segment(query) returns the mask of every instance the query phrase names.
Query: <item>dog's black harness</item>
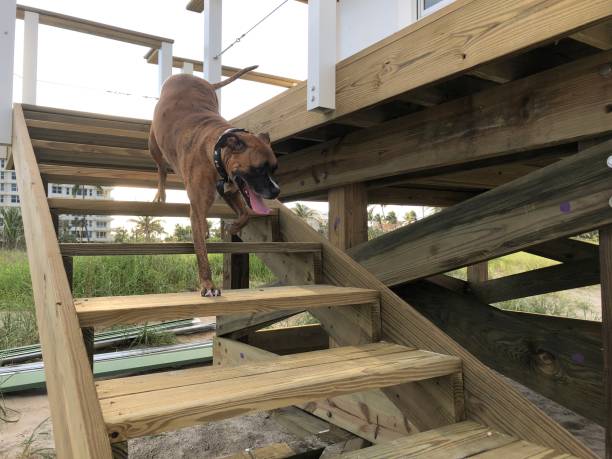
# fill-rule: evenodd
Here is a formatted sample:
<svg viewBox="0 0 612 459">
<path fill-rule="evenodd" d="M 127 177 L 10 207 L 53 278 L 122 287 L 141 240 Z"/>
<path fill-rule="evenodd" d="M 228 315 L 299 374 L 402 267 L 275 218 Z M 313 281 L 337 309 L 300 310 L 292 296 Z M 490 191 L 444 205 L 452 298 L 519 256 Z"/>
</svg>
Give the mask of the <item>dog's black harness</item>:
<svg viewBox="0 0 612 459">
<path fill-rule="evenodd" d="M 214 147 L 213 162 L 216 169 L 221 178 L 216 184 L 217 191 L 222 198 L 225 194 L 225 186 L 230 180 L 224 164 L 222 160 L 222 154 L 221 156 L 222 149 L 225 145 L 228 137 L 232 134 L 239 132 L 250 132 L 240 128 L 230 128 L 223 132 L 217 141 Z"/>
</svg>

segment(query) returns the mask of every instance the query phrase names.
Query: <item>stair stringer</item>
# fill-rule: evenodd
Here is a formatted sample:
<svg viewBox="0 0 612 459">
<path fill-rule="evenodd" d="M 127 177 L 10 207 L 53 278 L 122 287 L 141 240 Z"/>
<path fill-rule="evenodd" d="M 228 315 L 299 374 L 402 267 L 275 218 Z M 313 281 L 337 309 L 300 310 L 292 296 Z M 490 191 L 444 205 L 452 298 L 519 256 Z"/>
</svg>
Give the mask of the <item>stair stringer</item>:
<svg viewBox="0 0 612 459">
<path fill-rule="evenodd" d="M 299 218 L 289 209 L 281 205 L 279 209 L 279 227 L 281 240 L 289 242 L 316 242 L 322 245 L 322 274 L 324 282 L 341 286 L 351 286 L 375 289 L 381 292 L 381 334 L 383 340 L 439 353 L 458 356 L 463 362 L 466 419 L 475 421 L 515 437 L 585 458 L 596 458 L 594 453 L 497 375 L 394 293 L 362 266 L 340 250 L 336 248 Z"/>
</svg>

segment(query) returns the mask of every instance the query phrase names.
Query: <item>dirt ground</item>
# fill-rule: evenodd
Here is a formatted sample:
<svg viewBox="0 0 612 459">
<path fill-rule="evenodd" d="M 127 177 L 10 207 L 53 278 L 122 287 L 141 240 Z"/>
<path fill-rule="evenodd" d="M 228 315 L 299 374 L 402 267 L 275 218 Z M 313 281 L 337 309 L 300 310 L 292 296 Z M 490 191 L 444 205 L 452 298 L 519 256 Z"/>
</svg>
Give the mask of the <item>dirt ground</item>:
<svg viewBox="0 0 612 459">
<path fill-rule="evenodd" d="M 297 451 L 320 448 L 327 445 L 314 436 L 303 440 L 294 435 L 266 413 L 258 413 L 228 420 L 184 429 L 174 432 L 129 441 L 130 457 L 134 459 L 173 459 L 177 458 L 194 459 L 218 458 L 250 448 L 262 447 L 272 443 L 286 443 Z M 18 423 L 0 423 L 0 459 L 8 459 L 45 458 L 45 449 L 53 446 L 47 398 L 43 393 L 32 393 L 25 395 L 11 395 L 5 397 L 6 406 L 19 412 Z M 512 382 L 518 390 L 586 444 L 602 457 L 604 456 L 604 431 L 601 427 L 516 383 Z M 31 454 L 40 450 L 43 454 Z"/>
</svg>

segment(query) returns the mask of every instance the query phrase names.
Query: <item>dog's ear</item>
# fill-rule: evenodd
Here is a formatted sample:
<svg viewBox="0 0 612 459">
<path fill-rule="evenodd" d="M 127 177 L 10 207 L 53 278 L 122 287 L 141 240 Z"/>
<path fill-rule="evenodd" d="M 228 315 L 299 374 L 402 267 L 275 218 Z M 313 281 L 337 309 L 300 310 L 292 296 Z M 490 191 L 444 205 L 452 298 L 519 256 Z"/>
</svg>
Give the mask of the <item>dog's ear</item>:
<svg viewBox="0 0 612 459">
<path fill-rule="evenodd" d="M 228 148 L 234 151 L 241 151 L 245 149 L 245 145 L 237 135 L 231 134 L 226 136 L 221 144 L 221 148 Z"/>
<path fill-rule="evenodd" d="M 270 145 L 271 143 L 271 141 L 269 133 L 265 132 L 267 133 L 260 133 L 258 136 L 261 140 Z"/>
</svg>

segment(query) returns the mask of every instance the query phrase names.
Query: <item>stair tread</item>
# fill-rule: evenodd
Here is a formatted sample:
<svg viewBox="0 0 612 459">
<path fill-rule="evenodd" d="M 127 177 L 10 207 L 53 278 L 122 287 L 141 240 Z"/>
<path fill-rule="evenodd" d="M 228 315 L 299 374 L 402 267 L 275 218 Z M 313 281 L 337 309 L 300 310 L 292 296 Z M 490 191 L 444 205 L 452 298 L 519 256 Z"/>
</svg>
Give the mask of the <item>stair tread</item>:
<svg viewBox="0 0 612 459">
<path fill-rule="evenodd" d="M 193 243 L 189 242 L 159 242 L 156 243 L 61 243 L 60 248 L 63 255 L 74 256 L 128 255 L 155 254 L 189 254 L 194 253 Z M 321 243 L 283 242 L 207 242 L 207 253 L 273 253 L 277 252 L 286 253 L 309 253 L 321 251 Z"/>
<path fill-rule="evenodd" d="M 361 346 L 351 346 L 275 358 L 269 361 L 226 368 L 199 368 L 98 382 L 97 387 L 104 418 L 113 441 L 181 428 L 198 423 L 228 418 L 256 411 L 272 409 L 345 394 L 448 375 L 462 370 L 460 358 L 413 349 L 391 343 L 375 343 Z"/>
<path fill-rule="evenodd" d="M 305 286 L 292 286 L 228 290 L 223 292 L 222 296 L 213 298 L 201 296 L 199 292 L 192 292 L 123 296 L 86 298 L 75 299 L 75 305 L 81 326 L 108 326 L 120 323 L 133 323 L 151 320 L 165 320 L 194 317 L 276 311 L 282 309 L 306 309 L 329 306 L 363 305 L 378 301 L 380 293 L 375 290 L 351 287 L 342 287 L 327 285 L 307 285 Z"/>
<path fill-rule="evenodd" d="M 409 436 L 356 451 L 340 455 L 341 459 L 461 459 L 467 457 L 485 459 L 522 459 L 533 458 L 535 454 L 546 453 L 545 457 L 550 459 L 573 458 L 574 456 L 556 452 L 550 448 L 538 446 L 495 431 L 487 427 L 472 421 L 466 421 Z"/>
<path fill-rule="evenodd" d="M 74 214 L 103 215 L 155 216 L 176 217 L 189 217 L 190 213 L 190 205 L 185 203 L 165 203 L 130 201 L 122 201 L 95 199 L 61 198 L 48 198 L 48 203 L 51 210 L 57 213 Z M 212 206 L 209 212 L 208 218 L 232 218 L 236 216 L 235 212 L 223 202 L 215 202 Z M 268 206 L 272 206 L 270 215 L 277 215 L 278 209 L 274 207 L 273 201 L 267 201 Z"/>
</svg>

